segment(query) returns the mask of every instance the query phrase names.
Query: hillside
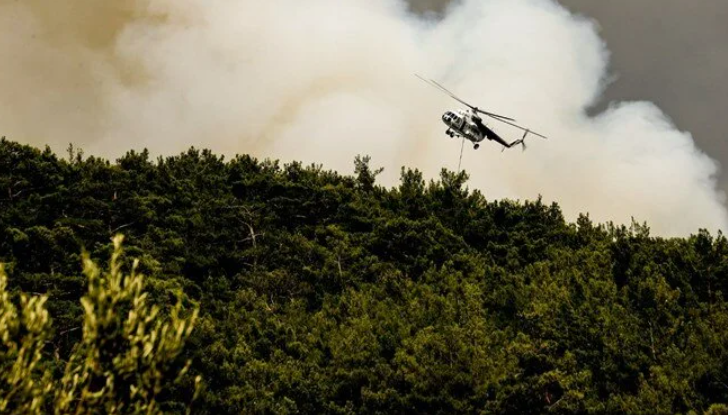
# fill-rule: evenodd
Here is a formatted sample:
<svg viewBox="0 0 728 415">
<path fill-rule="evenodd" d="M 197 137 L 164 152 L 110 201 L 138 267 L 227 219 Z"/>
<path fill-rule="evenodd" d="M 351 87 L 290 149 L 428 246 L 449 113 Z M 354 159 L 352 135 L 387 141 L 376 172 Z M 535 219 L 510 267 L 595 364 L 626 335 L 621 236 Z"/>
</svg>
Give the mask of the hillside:
<svg viewBox="0 0 728 415">
<path fill-rule="evenodd" d="M 650 237 L 647 225 L 618 226 L 592 223 L 586 215 L 567 223 L 557 205 L 491 199 L 467 188 L 467 174 L 443 171 L 438 181 L 426 182 L 417 170 L 403 169 L 399 186 L 387 190 L 376 183 L 377 172 L 365 158 L 356 159 L 354 176 L 341 175 L 316 166 L 263 162 L 244 155 L 227 161 L 209 151 L 192 149 L 183 154 L 154 160 L 145 152 L 130 152 L 114 163 L 70 150 L 67 158 L 2 139 L 0 143 L 0 262 L 6 263 L 11 290 L 46 294 L 55 332 L 46 352 L 64 358 L 80 337 L 81 297 L 86 287 L 80 260 L 84 248 L 93 258 L 107 259 L 115 233 L 125 234 L 126 257 L 141 258 L 140 268 L 149 278 L 155 302 L 170 304 L 169 290 L 181 286 L 188 300 L 200 307 L 199 320 L 185 353 L 193 361 L 190 376 L 201 375 L 205 386 L 193 412 L 213 414 L 262 413 L 659 413 L 718 412 L 728 401 L 728 243 L 725 237 L 696 229 L 693 237 L 668 239 Z M 176 413 L 188 399 L 184 387 L 164 396 L 165 409 Z"/>
</svg>

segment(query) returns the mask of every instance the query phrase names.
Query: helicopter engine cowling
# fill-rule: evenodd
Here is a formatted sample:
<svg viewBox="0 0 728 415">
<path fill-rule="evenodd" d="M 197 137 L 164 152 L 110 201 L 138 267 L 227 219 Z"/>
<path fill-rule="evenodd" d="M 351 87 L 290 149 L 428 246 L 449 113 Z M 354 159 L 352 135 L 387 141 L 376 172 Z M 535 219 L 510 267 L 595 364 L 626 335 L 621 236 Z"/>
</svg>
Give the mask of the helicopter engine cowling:
<svg viewBox="0 0 728 415">
<path fill-rule="evenodd" d="M 466 124 L 465 128 L 463 129 L 466 134 L 470 137 L 476 139 L 480 139 L 481 134 L 477 126 L 472 124 Z"/>
</svg>

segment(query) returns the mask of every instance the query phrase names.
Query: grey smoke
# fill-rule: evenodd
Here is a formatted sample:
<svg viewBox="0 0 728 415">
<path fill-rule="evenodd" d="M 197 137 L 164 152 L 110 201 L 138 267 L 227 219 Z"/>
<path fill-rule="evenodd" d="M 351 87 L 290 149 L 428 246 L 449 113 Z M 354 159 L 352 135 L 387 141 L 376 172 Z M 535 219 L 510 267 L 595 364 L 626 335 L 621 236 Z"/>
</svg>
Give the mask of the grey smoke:
<svg viewBox="0 0 728 415">
<path fill-rule="evenodd" d="M 455 170 L 461 143 L 445 137 L 439 115 L 458 104 L 411 76 L 415 71 L 436 78 L 474 104 L 512 117 L 552 137 L 549 141 L 531 138 L 529 152 L 501 152 L 495 144 L 466 152 L 463 163 L 471 175 L 471 186 L 482 189 L 488 198 L 543 198 L 558 201 L 569 218 L 586 211 L 596 220 L 646 220 L 659 235 L 685 235 L 701 227 L 726 229 L 728 223 L 723 194 L 716 189 L 716 163 L 697 149 L 690 134 L 678 130 L 659 108 L 648 102 L 618 103 L 591 118 L 586 110 L 597 103 L 604 89 L 609 55 L 592 21 L 575 16 L 551 0 L 467 0 L 452 6 L 442 19 L 418 17 L 400 0 L 267 0 L 153 0 L 103 5 L 91 0 L 71 0 L 73 13 L 52 0 L 0 1 L 0 22 L 11 35 L 0 38 L 0 91 L 0 124 L 8 137 L 36 144 L 50 143 L 59 150 L 71 141 L 92 153 L 113 157 L 130 148 L 147 147 L 155 154 L 173 154 L 193 145 L 231 154 L 240 153 L 317 163 L 349 173 L 355 154 L 372 154 L 374 163 L 386 167 L 384 182 L 394 185 L 401 165 L 417 167 L 433 178 L 443 166 Z M 496 126 L 510 140 L 519 132 Z"/>
<path fill-rule="evenodd" d="M 611 101 L 630 99 L 647 99 L 658 103 L 675 121 L 677 125 L 692 132 L 698 145 L 722 164 L 724 170 L 728 163 L 728 118 L 724 116 L 728 100 L 728 84 L 724 81 L 728 68 L 728 23 L 728 2 L 721 0 L 702 0 L 698 2 L 688 2 L 680 0 L 613 0 L 608 2 L 597 0 L 560 0 L 573 10 L 597 19 L 601 28 L 600 33 L 604 36 L 613 55 L 611 71 L 615 79 L 607 89 L 599 107 Z M 728 177 L 724 172 L 721 176 L 721 188 L 728 191 Z"/>
</svg>

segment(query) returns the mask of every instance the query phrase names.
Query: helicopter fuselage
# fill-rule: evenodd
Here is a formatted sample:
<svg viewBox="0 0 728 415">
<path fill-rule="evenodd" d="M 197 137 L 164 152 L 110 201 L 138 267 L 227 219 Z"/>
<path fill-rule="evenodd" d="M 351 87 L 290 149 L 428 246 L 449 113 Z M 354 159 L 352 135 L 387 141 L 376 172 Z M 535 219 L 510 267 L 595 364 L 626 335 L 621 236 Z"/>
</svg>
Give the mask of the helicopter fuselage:
<svg viewBox="0 0 728 415">
<path fill-rule="evenodd" d="M 474 143 L 478 143 L 484 140 L 485 135 L 474 120 L 472 114 L 467 111 L 460 109 L 457 110 L 445 112 L 442 116 L 443 123 L 449 127 L 445 133 L 451 137 L 459 136 L 466 138 Z"/>
<path fill-rule="evenodd" d="M 515 119 L 485 111 L 471 105 L 459 98 L 453 93 L 437 82 L 431 79 L 426 79 L 418 75 L 415 75 L 420 79 L 443 92 L 455 100 L 468 107 L 470 111 L 462 109 L 445 112 L 442 116 L 442 120 L 448 127 L 446 134 L 451 137 L 460 136 L 474 143 L 474 148 L 478 150 L 480 142 L 487 138 L 488 140 L 495 141 L 500 144 L 505 148 L 509 148 L 519 144 L 525 149 L 525 142 L 526 136 L 530 133 L 546 139 L 547 137 L 532 131 L 515 123 Z M 504 123 L 524 131 L 523 138 L 510 142 L 506 141 L 494 131 L 485 124 L 479 114 L 489 117 L 499 122 Z"/>
</svg>

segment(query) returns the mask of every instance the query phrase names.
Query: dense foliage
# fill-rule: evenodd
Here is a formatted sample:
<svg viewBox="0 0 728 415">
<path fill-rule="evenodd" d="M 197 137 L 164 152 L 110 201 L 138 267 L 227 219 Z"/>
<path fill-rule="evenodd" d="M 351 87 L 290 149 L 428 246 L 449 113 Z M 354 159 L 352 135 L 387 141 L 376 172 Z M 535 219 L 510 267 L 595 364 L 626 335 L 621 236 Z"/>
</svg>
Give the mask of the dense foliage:
<svg viewBox="0 0 728 415">
<path fill-rule="evenodd" d="M 78 328 L 83 313 L 77 302 L 87 283 L 80 275 L 79 254 L 84 247 L 95 257 L 106 257 L 112 235 L 123 231 L 128 255 L 141 258 L 139 269 L 150 277 L 153 298 L 162 304 L 173 302 L 167 291 L 180 286 L 188 297 L 199 304 L 200 316 L 186 352 L 192 360 L 191 376 L 202 375 L 204 386 L 194 410 L 200 413 L 625 413 L 723 413 L 728 398 L 728 240 L 703 230 L 688 238 L 652 238 L 646 225 L 619 226 L 593 224 L 586 215 L 568 224 L 558 206 L 535 201 L 489 201 L 482 193 L 466 189 L 467 174 L 443 171 L 439 180 L 427 183 L 418 170 L 402 170 L 400 185 L 389 190 L 378 185 L 368 159 L 356 158 L 354 176 L 343 176 L 317 166 L 287 165 L 241 156 L 227 161 L 209 151 L 192 149 L 178 156 L 151 160 L 147 152 L 129 152 L 115 163 L 80 155 L 70 147 L 68 159 L 5 140 L 0 143 L 0 262 L 6 262 L 12 290 L 45 293 L 56 330 L 45 353 L 67 355 L 80 336 Z M 181 411 L 188 398 L 180 388 L 163 396 L 169 411 Z"/>
<path fill-rule="evenodd" d="M 0 263 L 0 368 L 0 413 L 21 415 L 53 413 L 57 415 L 72 414 L 160 414 L 164 409 L 157 398 L 183 381 L 191 361 L 180 362 L 178 358 L 192 330 L 197 312 L 193 311 L 190 319 L 179 318 L 183 303 L 178 302 L 167 318 L 156 305 L 149 305 L 144 288 L 144 277 L 136 272 L 136 262 L 128 275 L 123 272 L 120 258 L 122 235 L 114 238 L 114 249 L 108 271 L 102 272 L 92 260 L 85 255 L 82 268 L 88 282 L 88 292 L 80 301 L 84 309 L 82 339 L 74 347 L 71 355 L 66 361 L 57 354 L 42 353 L 51 335 L 50 321 L 45 305 L 48 296 L 20 294 L 20 307 L 16 307 L 8 290 L 4 267 Z M 191 403 L 199 390 L 199 375 L 194 382 Z M 62 370 L 62 375 L 53 376 L 54 369 Z"/>
</svg>

